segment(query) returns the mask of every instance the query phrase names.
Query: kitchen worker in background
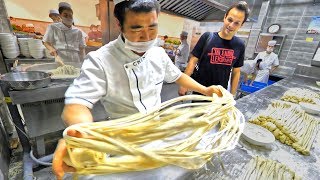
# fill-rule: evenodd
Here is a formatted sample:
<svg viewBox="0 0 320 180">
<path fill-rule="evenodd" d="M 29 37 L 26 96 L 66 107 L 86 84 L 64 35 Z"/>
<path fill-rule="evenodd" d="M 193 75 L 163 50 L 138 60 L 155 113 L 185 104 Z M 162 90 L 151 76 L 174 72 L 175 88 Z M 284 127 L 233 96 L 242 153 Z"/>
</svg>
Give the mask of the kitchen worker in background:
<svg viewBox="0 0 320 180">
<path fill-rule="evenodd" d="M 243 66 L 245 51 L 245 45 L 243 41 L 235 35 L 240 28 L 247 19 L 249 15 L 249 11 L 247 3 L 243 1 L 239 1 L 231 6 L 225 13 L 223 26 L 220 32 L 207 32 L 202 35 L 193 50 L 191 54 L 192 55 L 186 68 L 185 73 L 189 76 L 193 74 L 196 65 L 200 61 L 197 81 L 204 86 L 217 85 L 221 85 L 227 89 L 229 78 L 231 73 L 231 93 L 235 96 L 238 86 L 240 75 L 240 67 Z M 188 90 L 184 87 L 180 87 L 179 91 L 179 95 L 185 95 Z"/>
<path fill-rule="evenodd" d="M 98 41 L 98 27 L 97 26 L 92 24 L 90 27 L 90 32 L 88 34 L 89 39 L 87 40 Z"/>
<path fill-rule="evenodd" d="M 89 52 L 82 66 L 80 75 L 67 90 L 65 94 L 65 105 L 62 116 L 67 127 L 78 123 L 93 122 L 93 118 L 90 110 L 96 102 L 101 101 L 111 119 L 127 116 L 138 112 L 145 113 L 160 106 L 161 102 L 160 92 L 164 81 L 169 82 L 175 82 L 180 85 L 206 95 L 211 96 L 215 93 L 221 96 L 220 90 L 215 86 L 206 87 L 198 83 L 188 76 L 182 73 L 172 62 L 165 52 L 163 48 L 155 46 L 158 30 L 158 16 L 160 12 L 160 6 L 158 0 L 114 0 L 115 7 L 114 14 L 120 27 L 121 33 L 116 40 L 110 42 L 96 51 Z M 60 140 L 54 155 L 53 162 L 53 170 L 60 180 L 66 170 L 71 169 L 63 163 L 63 158 L 66 151 L 65 142 Z"/>
<path fill-rule="evenodd" d="M 275 44 L 276 46 L 276 41 L 272 40 L 268 42 L 268 45 L 266 51 L 261 52 L 256 56 L 255 61 L 259 60 L 257 59 L 262 59 L 262 61 L 260 64 L 260 70 L 259 70 L 255 79 L 255 81 L 263 83 L 268 83 L 269 77 L 269 76 L 279 65 L 278 55 L 273 52 L 274 48 Z"/>
<path fill-rule="evenodd" d="M 175 55 L 175 65 L 182 71 L 184 71 L 188 61 L 189 55 L 189 44 L 187 42 L 188 33 L 186 31 L 182 31 L 182 33 L 180 35 L 180 39 L 181 43 L 177 49 L 176 48 Z"/>
<path fill-rule="evenodd" d="M 59 11 L 55 9 L 49 11 L 49 16 L 52 20 L 54 23 L 62 22 L 61 21 L 61 17 L 60 19 Z"/>
<path fill-rule="evenodd" d="M 64 62 L 77 62 L 81 63 L 85 54 L 85 44 L 83 36 L 81 31 L 77 28 L 73 26 L 73 10 L 71 9 L 71 5 L 65 2 L 61 2 L 59 5 L 59 12 L 62 22 L 50 24 L 47 28 L 46 32 L 43 38 L 44 45 L 49 51 L 51 55 L 55 57 L 59 55 Z"/>
<path fill-rule="evenodd" d="M 242 67 L 240 69 L 241 72 L 240 83 L 243 82 L 247 85 L 253 86 L 252 85 L 256 77 L 258 71 L 262 69 L 260 69 L 260 64 L 262 60 L 263 59 L 259 59 L 256 61 L 250 60 L 244 61 L 244 63 Z M 249 82 L 249 78 L 250 80 L 250 85 Z"/>
</svg>

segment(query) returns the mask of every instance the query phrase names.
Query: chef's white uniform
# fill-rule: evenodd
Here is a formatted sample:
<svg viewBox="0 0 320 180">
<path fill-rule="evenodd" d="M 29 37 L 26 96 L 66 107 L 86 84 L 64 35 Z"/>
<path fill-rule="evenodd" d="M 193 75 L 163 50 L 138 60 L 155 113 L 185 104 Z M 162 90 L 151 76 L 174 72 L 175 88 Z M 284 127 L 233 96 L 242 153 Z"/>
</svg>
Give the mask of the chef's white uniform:
<svg viewBox="0 0 320 180">
<path fill-rule="evenodd" d="M 177 51 L 178 52 L 180 52 L 180 55 L 176 55 L 175 58 L 175 65 L 181 70 L 183 70 L 186 66 L 188 61 L 189 53 L 189 46 L 186 40 L 183 40 L 181 44 L 178 46 Z"/>
<path fill-rule="evenodd" d="M 259 66 L 261 70 L 259 70 L 255 79 L 255 81 L 265 83 L 267 83 L 269 79 L 269 74 L 272 67 L 273 66 L 278 66 L 279 64 L 278 55 L 272 52 L 269 54 L 265 51 L 263 51 L 258 54 L 254 61 L 256 62 L 258 59 L 262 59 L 262 61 Z"/>
<path fill-rule="evenodd" d="M 180 77 L 182 73 L 172 62 L 162 47 L 153 47 L 146 52 L 143 56 L 139 56 L 124 47 L 124 42 L 120 35 L 117 39 L 100 48 L 96 51 L 88 53 L 82 66 L 81 70 L 81 74 L 68 89 L 65 95 L 65 104 L 80 104 L 91 108 L 100 99 L 111 119 L 130 115 L 139 112 L 147 112 L 161 104 L 161 99 L 160 94 L 164 80 L 169 83 L 174 82 Z"/>
<path fill-rule="evenodd" d="M 80 48 L 84 48 L 86 46 L 84 40 L 82 32 L 77 28 L 73 26 L 70 29 L 61 22 L 57 23 L 55 23 L 48 25 L 46 32 L 43 38 L 43 41 L 46 42 L 50 43 L 57 51 L 59 56 L 61 57 L 64 62 L 81 62 L 80 57 Z"/>
</svg>

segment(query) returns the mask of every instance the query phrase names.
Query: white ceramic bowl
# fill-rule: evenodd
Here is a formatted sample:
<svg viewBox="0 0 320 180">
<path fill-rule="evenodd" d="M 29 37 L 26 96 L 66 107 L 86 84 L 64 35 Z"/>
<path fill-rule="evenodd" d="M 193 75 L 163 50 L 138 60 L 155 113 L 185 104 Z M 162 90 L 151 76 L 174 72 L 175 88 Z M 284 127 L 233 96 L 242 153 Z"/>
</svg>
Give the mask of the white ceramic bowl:
<svg viewBox="0 0 320 180">
<path fill-rule="evenodd" d="M 306 111 L 306 112 L 310 114 L 314 114 L 315 115 L 320 113 L 320 105 L 307 103 L 303 102 L 300 102 L 299 104 L 302 109 Z"/>
<path fill-rule="evenodd" d="M 250 123 L 246 123 L 242 134 L 242 138 L 249 142 L 249 143 L 260 146 L 265 146 L 270 144 L 274 142 L 275 140 L 275 138 L 273 134 L 268 130 L 260 126 Z"/>
</svg>

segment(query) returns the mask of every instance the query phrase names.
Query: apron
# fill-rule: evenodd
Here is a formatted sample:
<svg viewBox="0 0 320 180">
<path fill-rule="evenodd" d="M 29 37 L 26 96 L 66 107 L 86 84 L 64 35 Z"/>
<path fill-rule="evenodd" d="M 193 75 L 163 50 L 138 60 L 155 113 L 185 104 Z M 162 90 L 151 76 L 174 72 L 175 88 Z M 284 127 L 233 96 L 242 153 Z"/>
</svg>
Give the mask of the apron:
<svg viewBox="0 0 320 180">
<path fill-rule="evenodd" d="M 269 69 L 264 69 L 266 70 L 259 70 L 257 75 L 255 79 L 255 81 L 263 83 L 267 83 L 269 79 Z"/>
</svg>

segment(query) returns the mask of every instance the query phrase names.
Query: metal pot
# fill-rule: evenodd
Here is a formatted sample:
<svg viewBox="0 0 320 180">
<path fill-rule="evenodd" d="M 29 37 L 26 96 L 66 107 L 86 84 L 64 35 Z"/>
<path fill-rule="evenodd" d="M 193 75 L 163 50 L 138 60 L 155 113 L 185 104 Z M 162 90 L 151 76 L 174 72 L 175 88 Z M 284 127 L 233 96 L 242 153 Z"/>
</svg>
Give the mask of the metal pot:
<svg viewBox="0 0 320 180">
<path fill-rule="evenodd" d="M 0 76 L 0 82 L 7 85 L 11 88 L 17 90 L 35 89 L 40 88 L 46 87 L 51 82 L 51 78 L 49 74 L 44 72 L 36 71 L 30 71 L 26 72 L 12 72 L 4 74 Z"/>
</svg>

